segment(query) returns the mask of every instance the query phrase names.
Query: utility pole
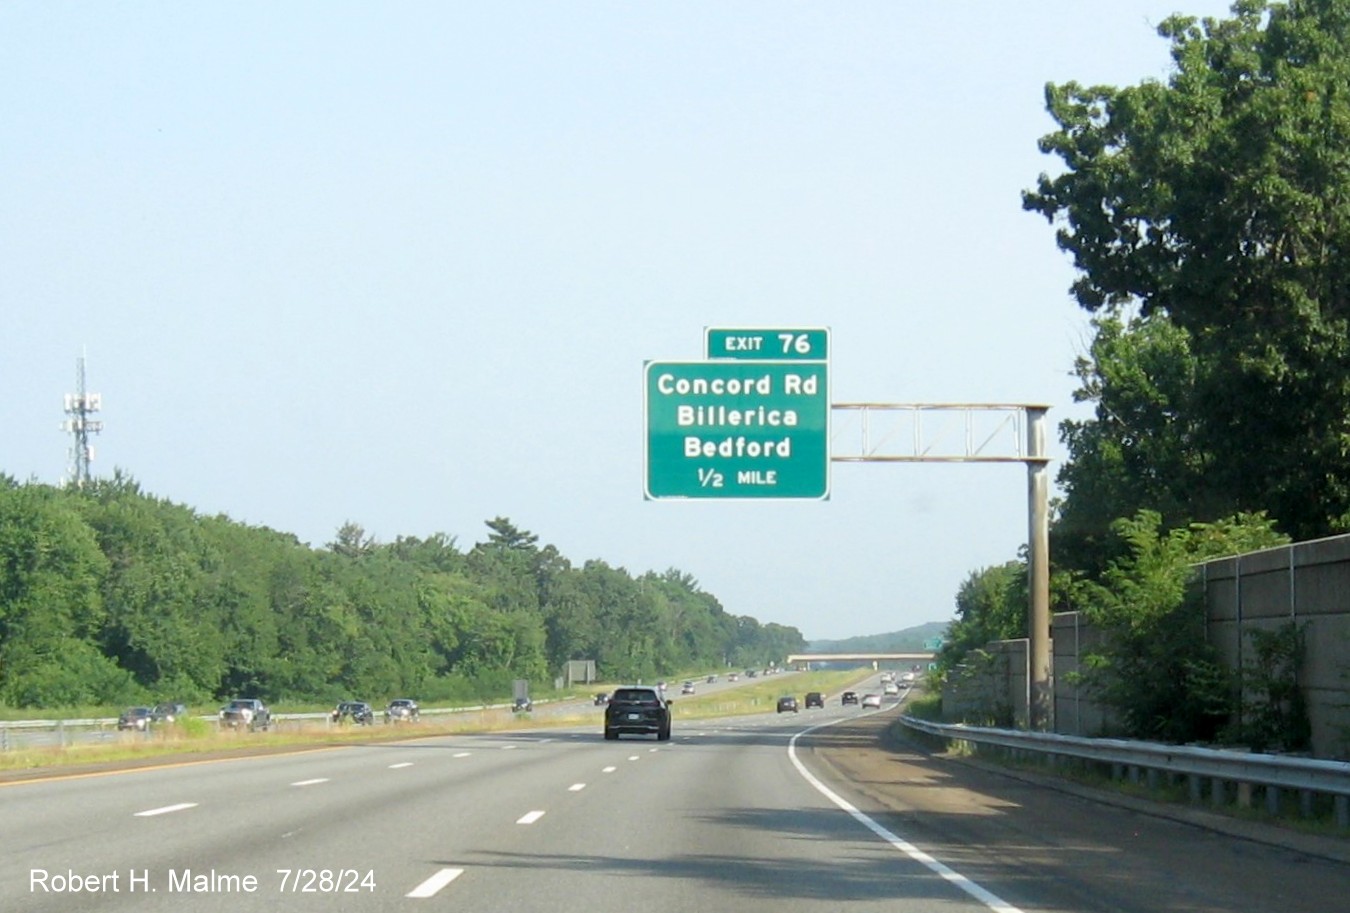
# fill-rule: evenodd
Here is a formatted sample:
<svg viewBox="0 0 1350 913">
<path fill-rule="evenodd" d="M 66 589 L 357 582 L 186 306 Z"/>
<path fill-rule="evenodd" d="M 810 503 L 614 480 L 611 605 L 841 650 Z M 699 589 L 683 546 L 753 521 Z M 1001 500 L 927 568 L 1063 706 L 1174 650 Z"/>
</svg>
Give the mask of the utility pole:
<svg viewBox="0 0 1350 913">
<path fill-rule="evenodd" d="M 91 478 L 90 463 L 94 457 L 94 450 L 89 441 L 89 435 L 101 432 L 104 422 L 88 417 L 101 410 L 101 393 L 86 393 L 85 370 L 85 360 L 82 355 L 77 361 L 77 391 L 73 394 L 66 394 L 64 400 L 64 411 L 70 418 L 61 424 L 61 429 L 72 435 L 72 445 L 69 452 L 70 460 L 68 481 L 77 487 L 83 487 Z"/>
</svg>

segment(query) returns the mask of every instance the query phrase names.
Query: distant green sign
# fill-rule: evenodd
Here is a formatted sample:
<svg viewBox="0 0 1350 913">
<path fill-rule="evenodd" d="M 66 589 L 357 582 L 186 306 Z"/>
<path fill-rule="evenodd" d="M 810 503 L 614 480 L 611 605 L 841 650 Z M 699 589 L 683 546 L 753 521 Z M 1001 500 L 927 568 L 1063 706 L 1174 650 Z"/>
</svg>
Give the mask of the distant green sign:
<svg viewBox="0 0 1350 913">
<path fill-rule="evenodd" d="M 924 641 L 924 650 L 937 651 L 941 649 L 945 640 L 939 636 Z"/>
<path fill-rule="evenodd" d="M 825 499 L 829 488 L 829 456 L 828 433 L 830 412 L 827 363 L 810 361 L 723 360 L 695 362 L 653 361 L 645 365 L 646 454 L 645 494 L 648 499 L 723 499 L 734 498 Z"/>
<path fill-rule="evenodd" d="M 706 328 L 705 333 L 705 356 L 710 359 L 763 360 L 828 360 L 829 330 L 824 328 L 771 329 L 767 328 Z"/>
</svg>

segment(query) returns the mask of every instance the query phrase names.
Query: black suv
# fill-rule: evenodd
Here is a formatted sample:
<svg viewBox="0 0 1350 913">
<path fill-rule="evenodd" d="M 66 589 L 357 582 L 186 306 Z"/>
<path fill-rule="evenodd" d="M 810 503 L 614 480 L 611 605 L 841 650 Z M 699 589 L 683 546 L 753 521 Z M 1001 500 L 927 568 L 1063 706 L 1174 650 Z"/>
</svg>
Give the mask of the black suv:
<svg viewBox="0 0 1350 913">
<path fill-rule="evenodd" d="M 805 697 L 805 705 L 806 709 L 819 708 L 824 708 L 824 698 L 821 692 L 808 692 Z"/>
<path fill-rule="evenodd" d="M 607 740 L 615 740 L 622 734 L 655 734 L 658 740 L 669 740 L 671 733 L 671 717 L 670 704 L 658 688 L 646 686 L 631 686 L 615 689 L 605 709 L 604 736 Z"/>
</svg>

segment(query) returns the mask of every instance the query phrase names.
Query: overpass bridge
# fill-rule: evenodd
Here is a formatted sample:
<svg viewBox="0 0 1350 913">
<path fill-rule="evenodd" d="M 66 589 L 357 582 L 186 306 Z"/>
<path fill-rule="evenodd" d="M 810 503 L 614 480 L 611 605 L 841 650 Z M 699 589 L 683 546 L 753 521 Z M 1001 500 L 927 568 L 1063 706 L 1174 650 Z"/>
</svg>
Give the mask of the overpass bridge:
<svg viewBox="0 0 1350 913">
<path fill-rule="evenodd" d="M 785 662 L 789 665 L 805 665 L 809 670 L 811 663 L 850 662 L 866 662 L 871 664 L 874 670 L 879 669 L 882 662 L 930 664 L 937 654 L 930 652 L 900 652 L 890 653 L 857 651 L 839 653 L 804 653 L 787 655 Z"/>
</svg>

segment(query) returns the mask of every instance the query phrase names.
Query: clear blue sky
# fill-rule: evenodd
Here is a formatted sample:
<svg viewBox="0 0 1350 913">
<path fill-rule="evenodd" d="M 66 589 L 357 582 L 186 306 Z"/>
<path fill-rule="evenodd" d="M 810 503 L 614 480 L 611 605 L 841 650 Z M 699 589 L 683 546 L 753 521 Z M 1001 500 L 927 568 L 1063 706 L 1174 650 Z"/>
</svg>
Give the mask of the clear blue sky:
<svg viewBox="0 0 1350 913">
<path fill-rule="evenodd" d="M 1042 105 L 1046 81 L 1121 84 L 1166 78 L 1171 61 L 1154 26 L 1173 11 L 1224 16 L 1227 3 L 1178 0 L 778 3 L 110 3 L 7 0 L 0 16 L 0 473 L 57 484 L 69 465 L 61 404 L 84 352 L 90 390 L 104 396 L 94 473 L 123 469 L 154 495 L 324 545 L 350 520 L 381 541 L 446 532 L 466 548 L 486 537 L 485 520 L 504 515 L 577 563 L 596 558 L 637 573 L 674 567 L 691 574 L 731 612 L 797 626 L 810 639 L 877 633 L 953 617 L 953 594 L 970 571 L 1014 558 L 1026 535 L 1026 471 L 1020 466 L 836 465 L 828 502 L 644 502 L 643 361 L 701 358 L 704 326 L 826 326 L 831 329 L 833 402 L 1046 402 L 1055 422 L 1073 414 L 1071 365 L 1087 343 L 1087 317 L 1070 302 L 1071 266 L 1042 218 L 1021 210 L 1019 193 L 1056 164 L 1035 146 L 1053 126 Z"/>
</svg>

